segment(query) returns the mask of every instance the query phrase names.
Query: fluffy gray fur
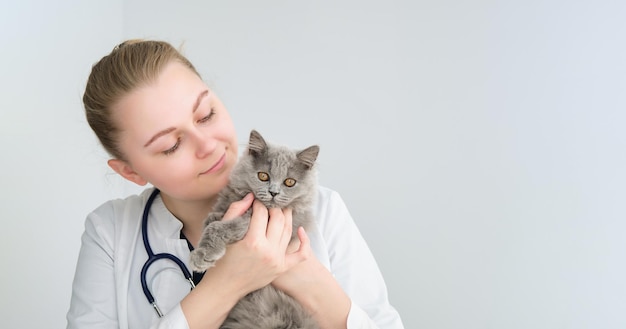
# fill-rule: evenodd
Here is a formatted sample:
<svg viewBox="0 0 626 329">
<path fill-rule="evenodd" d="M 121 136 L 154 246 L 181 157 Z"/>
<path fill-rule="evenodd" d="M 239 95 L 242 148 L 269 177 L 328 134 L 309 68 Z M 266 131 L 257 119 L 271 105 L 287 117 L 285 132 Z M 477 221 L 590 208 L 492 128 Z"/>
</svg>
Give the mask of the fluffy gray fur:
<svg viewBox="0 0 626 329">
<path fill-rule="evenodd" d="M 319 152 L 319 147 L 315 145 L 299 151 L 282 146 L 268 144 L 258 132 L 253 129 L 247 149 L 233 169 L 228 186 L 221 191 L 213 211 L 205 221 L 203 235 L 197 247 L 190 255 L 190 264 L 194 271 L 201 272 L 211 267 L 224 255 L 227 245 L 242 239 L 248 230 L 251 214 L 250 210 L 240 217 L 227 221 L 220 221 L 230 204 L 241 199 L 250 192 L 268 208 L 292 208 L 293 229 L 292 240 L 296 238 L 297 228 L 301 226 L 307 229 L 313 221 L 312 206 L 316 192 L 315 162 Z M 319 328 L 314 320 L 294 299 L 270 285 L 247 295 L 233 308 L 221 328 L 226 329 L 247 329 L 251 328 L 270 329 L 308 329 Z"/>
</svg>

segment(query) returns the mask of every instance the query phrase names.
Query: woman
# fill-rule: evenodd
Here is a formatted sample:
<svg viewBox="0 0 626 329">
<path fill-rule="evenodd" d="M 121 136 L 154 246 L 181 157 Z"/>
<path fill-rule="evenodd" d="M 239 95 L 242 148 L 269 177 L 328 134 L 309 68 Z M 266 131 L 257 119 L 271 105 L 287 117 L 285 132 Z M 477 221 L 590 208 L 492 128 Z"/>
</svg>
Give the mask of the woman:
<svg viewBox="0 0 626 329">
<path fill-rule="evenodd" d="M 252 207 L 253 214 L 249 230 L 243 240 L 229 246 L 226 255 L 207 271 L 192 290 L 174 262 L 163 260 L 155 262 L 145 274 L 147 288 L 164 314 L 161 318 L 147 299 L 141 283 L 142 269 L 148 257 L 142 236 L 142 213 L 154 188 L 161 190 L 149 207 L 147 234 L 150 246 L 155 253 L 173 254 L 187 264 L 193 244 L 200 239 L 206 215 L 210 212 L 218 192 L 227 184 L 230 172 L 237 159 L 236 133 L 226 108 L 202 80 L 191 63 L 169 44 L 157 41 L 130 40 L 117 47 L 93 66 L 83 98 L 88 123 L 112 158 L 108 165 L 125 179 L 140 185 L 152 184 L 142 194 L 105 203 L 88 215 L 74 281 L 70 308 L 67 316 L 69 328 L 218 328 L 236 302 L 248 293 L 269 283 L 291 295 L 309 311 L 322 328 L 402 328 L 400 317 L 388 301 L 385 284 L 376 263 L 338 194 L 320 187 L 316 209 L 316 229 L 310 232 L 298 231 L 299 243 L 288 245 L 291 234 L 291 211 L 287 209 L 267 209 L 250 195 L 231 205 L 223 220 L 232 219 Z"/>
</svg>

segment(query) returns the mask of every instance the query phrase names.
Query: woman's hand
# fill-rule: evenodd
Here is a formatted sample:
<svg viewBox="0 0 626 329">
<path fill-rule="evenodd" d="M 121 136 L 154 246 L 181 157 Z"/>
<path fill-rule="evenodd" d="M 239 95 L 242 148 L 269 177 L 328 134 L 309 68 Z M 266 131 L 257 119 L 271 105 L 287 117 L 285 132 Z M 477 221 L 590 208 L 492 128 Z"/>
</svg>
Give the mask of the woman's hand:
<svg viewBox="0 0 626 329">
<path fill-rule="evenodd" d="M 321 328 L 346 328 L 348 315 L 351 305 L 351 301 L 329 270 L 320 263 L 312 253 L 309 240 L 304 229 L 300 227 L 297 232 L 299 239 L 291 243 L 288 249 L 288 253 L 291 251 L 308 255 L 305 260 L 297 264 L 279 276 L 272 282 L 273 286 L 285 292 L 294 298 L 306 308 L 309 313 L 313 315 Z"/>
<path fill-rule="evenodd" d="M 250 292 L 271 283 L 276 278 L 283 273 L 304 260 L 310 255 L 310 251 L 302 248 L 289 253 L 286 252 L 292 233 L 292 213 L 290 209 L 267 208 L 258 200 L 251 201 L 252 197 L 248 196 L 242 200 L 232 204 L 224 216 L 223 220 L 229 220 L 240 216 L 247 211 L 252 203 L 252 215 L 248 231 L 242 240 L 227 247 L 226 254 L 216 264 L 215 268 L 223 270 L 233 283 L 240 287 L 241 297 Z"/>
<path fill-rule="evenodd" d="M 243 199 L 232 204 L 224 216 L 223 220 L 230 220 L 243 215 L 252 205 L 252 214 L 248 231 L 242 240 L 228 246 L 225 255 L 216 262 L 215 266 L 210 268 L 206 271 L 202 280 L 181 303 L 182 308 L 190 328 L 217 328 L 224 320 L 234 305 L 248 293 L 269 284 L 279 276 L 305 260 L 310 253 L 302 248 L 289 253 L 286 252 L 292 234 L 292 210 L 268 209 L 259 201 L 255 201 L 251 193 Z"/>
</svg>

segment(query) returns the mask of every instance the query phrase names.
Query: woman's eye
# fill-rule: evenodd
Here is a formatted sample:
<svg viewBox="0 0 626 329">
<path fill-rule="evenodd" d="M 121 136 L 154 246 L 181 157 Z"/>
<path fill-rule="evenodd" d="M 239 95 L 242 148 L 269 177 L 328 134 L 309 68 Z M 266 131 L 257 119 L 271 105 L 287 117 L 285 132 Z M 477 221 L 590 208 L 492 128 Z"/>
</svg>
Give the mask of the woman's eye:
<svg viewBox="0 0 626 329">
<path fill-rule="evenodd" d="M 206 116 L 199 120 L 197 121 L 200 123 L 204 123 L 210 121 L 215 114 L 215 112 L 213 108 L 212 107 L 210 113 Z"/>
<path fill-rule="evenodd" d="M 296 184 L 296 180 L 292 178 L 287 178 L 284 182 L 284 184 L 288 187 L 292 187 Z"/>
<path fill-rule="evenodd" d="M 174 145 L 170 148 L 162 152 L 163 154 L 168 155 L 172 154 L 173 153 L 177 150 L 180 145 L 180 138 L 179 138 Z"/>
<path fill-rule="evenodd" d="M 264 181 L 264 182 L 269 180 L 269 174 L 268 174 L 264 172 L 259 172 L 258 175 L 259 180 Z"/>
</svg>

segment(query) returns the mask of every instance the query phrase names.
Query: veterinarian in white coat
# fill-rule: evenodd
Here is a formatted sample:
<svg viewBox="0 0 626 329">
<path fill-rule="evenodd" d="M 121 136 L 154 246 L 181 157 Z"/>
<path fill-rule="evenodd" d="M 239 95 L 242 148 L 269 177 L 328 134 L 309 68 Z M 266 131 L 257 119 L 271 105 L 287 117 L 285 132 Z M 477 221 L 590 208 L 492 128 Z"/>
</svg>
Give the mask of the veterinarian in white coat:
<svg viewBox="0 0 626 329">
<path fill-rule="evenodd" d="M 190 292 L 190 285 L 184 278 L 180 270 L 173 262 L 165 261 L 156 262 L 147 275 L 148 285 L 165 314 L 160 320 L 144 296 L 140 282 L 140 273 L 147 256 L 141 240 L 141 216 L 151 189 L 138 196 L 107 202 L 88 216 L 74 285 L 71 308 L 68 314 L 69 328 L 141 328 L 149 321 L 153 324 L 151 328 L 188 328 L 179 301 Z M 336 192 L 321 187 L 315 209 L 316 227 L 308 232 L 315 256 L 332 272 L 352 301 L 347 328 L 403 328 L 399 315 L 388 302 L 385 284 L 376 263 L 341 198 Z M 169 252 L 187 263 L 190 253 L 186 240 L 180 238 L 182 223 L 167 210 L 159 196 L 151 207 L 150 223 L 148 232 L 154 253 Z"/>
<path fill-rule="evenodd" d="M 302 305 L 322 328 L 403 328 L 399 315 L 388 303 L 385 285 L 374 260 L 338 195 L 321 188 L 317 206 L 317 227 L 309 232 L 298 230 L 299 244 L 290 244 L 292 234 L 291 209 L 268 208 L 249 196 L 232 204 L 223 219 L 232 219 L 252 207 L 251 225 L 242 240 L 229 245 L 226 254 L 198 280 L 193 291 L 181 274 L 181 269 L 171 261 L 155 261 L 145 275 L 147 286 L 164 316 L 158 316 L 142 290 L 141 279 L 142 268 L 148 257 L 142 236 L 142 216 L 149 193 L 149 189 L 141 195 L 108 202 L 88 215 L 74 281 L 70 308 L 67 315 L 68 328 L 218 328 L 237 301 L 250 292 L 270 284 L 287 293 Z M 160 191 L 149 210 L 146 231 L 150 246 L 155 253 L 168 253 L 187 263 L 192 242 L 201 240 L 204 219 L 211 210 L 219 192 L 228 184 L 230 172 L 237 160 L 238 148 L 234 126 L 224 105 L 202 80 L 191 63 L 170 45 L 164 42 L 131 40 L 118 46 L 93 66 L 83 97 L 87 120 L 103 146 L 112 157 L 107 164 L 125 179 L 140 185 L 150 184 Z"/>
</svg>

